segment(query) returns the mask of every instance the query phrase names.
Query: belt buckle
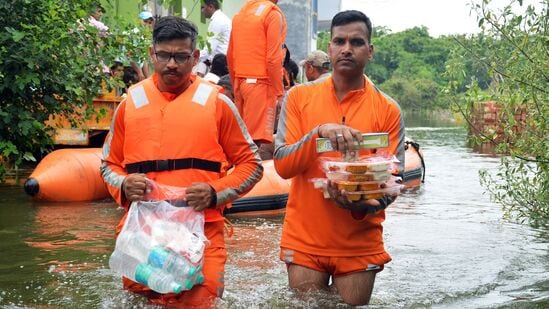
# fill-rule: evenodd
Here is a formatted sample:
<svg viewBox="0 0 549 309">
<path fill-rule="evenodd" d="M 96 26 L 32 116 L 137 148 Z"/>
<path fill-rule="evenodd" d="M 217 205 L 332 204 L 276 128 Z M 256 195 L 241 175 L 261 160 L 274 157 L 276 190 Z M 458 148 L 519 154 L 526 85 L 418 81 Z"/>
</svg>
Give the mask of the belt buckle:
<svg viewBox="0 0 549 309">
<path fill-rule="evenodd" d="M 169 160 L 157 160 L 156 163 L 156 171 L 164 171 L 169 170 Z"/>
</svg>

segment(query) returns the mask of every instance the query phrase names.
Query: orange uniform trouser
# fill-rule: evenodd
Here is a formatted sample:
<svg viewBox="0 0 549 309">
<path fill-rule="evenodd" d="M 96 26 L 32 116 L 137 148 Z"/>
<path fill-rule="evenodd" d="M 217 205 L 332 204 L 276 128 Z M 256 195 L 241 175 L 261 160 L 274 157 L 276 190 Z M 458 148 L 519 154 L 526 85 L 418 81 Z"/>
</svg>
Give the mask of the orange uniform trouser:
<svg viewBox="0 0 549 309">
<path fill-rule="evenodd" d="M 269 95 L 269 90 L 270 86 L 267 80 L 264 79 L 236 78 L 234 88 L 235 103 L 244 122 L 253 140 L 260 143 L 269 143 L 273 141 L 274 122 L 275 124 L 276 101 L 277 99 L 275 95 Z"/>
<path fill-rule="evenodd" d="M 151 290 L 145 286 L 124 277 L 123 282 L 124 288 L 131 291 L 145 296 L 153 303 L 165 305 L 174 308 L 213 308 L 216 298 L 222 296 L 224 288 L 224 268 L 227 257 L 224 240 L 224 221 L 217 222 L 205 222 L 205 235 L 211 243 L 206 248 L 204 254 L 204 262 L 202 271 L 205 277 L 205 282 L 200 285 L 195 285 L 191 290 L 183 292 L 179 294 L 161 294 Z"/>
<path fill-rule="evenodd" d="M 281 248 L 280 255 L 280 259 L 288 265 L 294 264 L 309 268 L 321 272 L 330 274 L 334 276 L 339 276 L 357 272 L 370 271 L 374 271 L 378 272 L 383 270 L 385 264 L 391 261 L 391 257 L 386 253 L 363 256 L 349 257 L 341 257 L 319 256 L 285 248 Z"/>
</svg>

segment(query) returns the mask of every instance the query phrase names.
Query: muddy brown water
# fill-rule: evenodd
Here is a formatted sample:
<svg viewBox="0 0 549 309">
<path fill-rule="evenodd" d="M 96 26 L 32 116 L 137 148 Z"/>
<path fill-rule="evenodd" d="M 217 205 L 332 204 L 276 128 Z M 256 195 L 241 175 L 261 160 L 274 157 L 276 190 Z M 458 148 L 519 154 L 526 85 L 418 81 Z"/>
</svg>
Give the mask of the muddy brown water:
<svg viewBox="0 0 549 309">
<path fill-rule="evenodd" d="M 422 189 L 404 193 L 388 210 L 384 230 L 387 249 L 394 259 L 377 278 L 370 308 L 549 308 L 549 235 L 547 227 L 537 228 L 504 220 L 500 205 L 492 203 L 479 184 L 478 171 L 482 168 L 493 170 L 497 167 L 497 158 L 473 152 L 466 144 L 466 131 L 458 126 L 428 123 L 409 127 L 406 134 L 421 144 L 427 164 L 427 177 Z M 34 203 L 24 194 L 21 186 L 0 186 L 0 308 L 154 308 L 142 298 L 123 291 L 119 277 L 108 269 L 108 257 L 114 246 L 114 227 L 122 215 L 122 210 L 110 201 L 87 203 Z M 277 259 L 282 216 L 261 218 L 233 218 L 234 236 L 226 239 L 229 255 L 226 271 L 224 298 L 218 308 L 345 308 L 337 298 L 314 294 L 310 299 L 299 300 L 288 290 L 285 266 Z"/>
</svg>

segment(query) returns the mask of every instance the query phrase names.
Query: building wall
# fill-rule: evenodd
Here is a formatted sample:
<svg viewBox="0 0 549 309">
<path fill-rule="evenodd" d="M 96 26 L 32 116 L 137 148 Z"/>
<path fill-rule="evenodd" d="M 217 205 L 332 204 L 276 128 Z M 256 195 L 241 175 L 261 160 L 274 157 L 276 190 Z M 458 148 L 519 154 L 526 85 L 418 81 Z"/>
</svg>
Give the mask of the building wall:
<svg viewBox="0 0 549 309">
<path fill-rule="evenodd" d="M 318 22 L 319 20 L 318 27 L 318 31 L 325 31 L 329 30 L 331 24 L 331 20 L 335 14 L 341 11 L 341 0 L 318 0 Z"/>
<path fill-rule="evenodd" d="M 319 12 L 318 11 L 319 19 L 320 20 L 331 20 L 333 16 L 341 10 L 341 0 L 318 0 Z"/>
<path fill-rule="evenodd" d="M 305 58 L 308 53 L 316 48 L 316 32 L 314 37 L 312 32 L 313 32 L 312 22 L 314 18 L 313 5 L 313 0 L 281 0 L 277 3 L 285 15 L 287 23 L 287 31 L 286 44 L 290 51 L 292 60 L 298 62 Z"/>
</svg>

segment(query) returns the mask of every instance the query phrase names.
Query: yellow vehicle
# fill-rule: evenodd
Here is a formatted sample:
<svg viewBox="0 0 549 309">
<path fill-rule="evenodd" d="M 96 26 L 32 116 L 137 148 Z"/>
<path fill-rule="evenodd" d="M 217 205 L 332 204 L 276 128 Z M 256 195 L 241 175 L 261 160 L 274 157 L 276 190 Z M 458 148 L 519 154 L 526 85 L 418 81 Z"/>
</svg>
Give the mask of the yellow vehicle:
<svg viewBox="0 0 549 309">
<path fill-rule="evenodd" d="M 45 124 L 55 129 L 53 139 L 55 145 L 93 146 L 101 146 L 110 127 L 111 120 L 113 116 L 115 109 L 123 98 L 116 96 L 116 91 L 114 90 L 92 100 L 93 108 L 96 113 L 90 119 L 86 120 L 84 116 L 86 112 L 84 108 L 77 109 L 71 116 L 71 121 L 67 117 L 56 115 L 51 117 Z"/>
</svg>

